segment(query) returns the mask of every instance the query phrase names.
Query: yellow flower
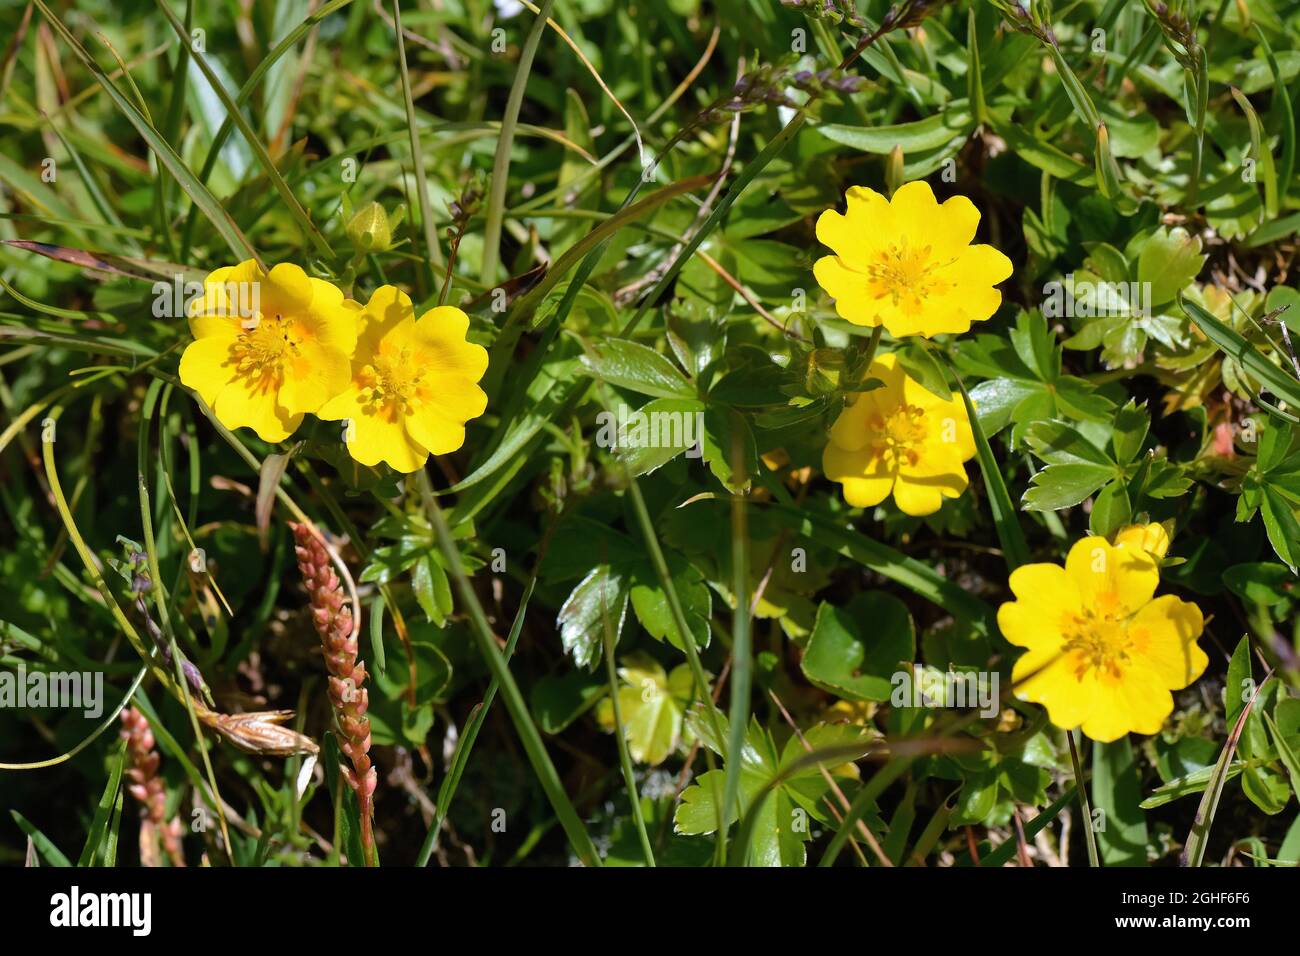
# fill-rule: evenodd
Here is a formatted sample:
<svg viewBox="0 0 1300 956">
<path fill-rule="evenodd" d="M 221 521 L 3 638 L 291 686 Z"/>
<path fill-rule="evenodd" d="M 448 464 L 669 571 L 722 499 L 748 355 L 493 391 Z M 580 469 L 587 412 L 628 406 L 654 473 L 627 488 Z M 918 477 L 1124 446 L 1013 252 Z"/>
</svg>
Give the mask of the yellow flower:
<svg viewBox="0 0 1300 956">
<path fill-rule="evenodd" d="M 487 350 L 465 340 L 470 320 L 462 310 L 448 306 L 434 308 L 416 320 L 410 297 L 390 285 L 377 288 L 364 308 L 358 305 L 358 338 L 352 362 L 351 379 L 317 414 L 325 420 L 347 420 L 346 440 L 350 455 L 368 467 L 384 461 L 397 470 L 408 473 L 421 469 L 429 454 L 447 454 L 461 447 L 465 437 L 465 422 L 484 413 L 488 397 L 477 385 L 488 365 Z"/>
<path fill-rule="evenodd" d="M 313 412 L 346 385 L 356 333 L 355 320 L 339 289 L 327 282 L 307 276 L 296 264 L 278 264 L 266 274 L 252 259 L 235 266 L 217 269 L 205 279 L 203 296 L 190 305 L 189 325 L 195 341 L 186 348 L 180 363 L 181 382 L 198 393 L 226 428 L 250 427 L 267 443 L 285 440 L 301 423 L 304 413 Z"/>
<path fill-rule="evenodd" d="M 1145 551 L 1150 554 L 1158 561 L 1166 556 L 1171 542 L 1169 531 L 1164 523 L 1126 525 L 1115 533 L 1114 540 L 1116 546 Z"/>
<path fill-rule="evenodd" d="M 1094 740 L 1110 742 L 1129 732 L 1156 734 L 1173 708 L 1171 691 L 1186 687 L 1202 674 L 1209 662 L 1196 642 L 1204 627 L 1200 608 L 1171 595 L 1153 598 L 1160 577 L 1155 559 L 1143 549 L 1108 543 L 1102 536 L 1082 538 L 1071 548 L 1064 567 L 1044 563 L 1021 566 L 1010 575 L 1010 586 L 1017 600 L 1003 604 L 998 611 L 998 625 L 1009 642 L 1029 650 L 1014 664 L 1013 675 L 1019 697 L 1045 705 L 1052 722 L 1063 729 L 1079 728 Z"/>
<path fill-rule="evenodd" d="M 890 200 L 866 187 L 849 188 L 845 215 L 829 209 L 818 218 L 816 236 L 836 254 L 818 259 L 813 270 L 818 283 L 835 299 L 837 314 L 853 324 L 874 327 L 883 325 L 893 338 L 919 334 L 926 337 L 968 331 L 972 323 L 990 318 L 1001 304 L 1001 293 L 992 287 L 1012 275 L 1011 260 L 989 245 L 971 245 L 981 214 L 969 199 L 957 195 L 938 205 L 928 183 L 919 181 L 903 184 Z"/>
<path fill-rule="evenodd" d="M 823 470 L 829 479 L 843 484 L 845 500 L 856 508 L 877 505 L 892 493 L 899 510 L 914 516 L 928 515 L 940 509 L 943 497 L 957 498 L 969 484 L 963 463 L 975 455 L 975 444 L 964 404 L 957 392 L 946 402 L 906 375 L 891 353 L 874 360 L 867 377 L 882 380 L 883 386 L 856 395 L 833 423 L 823 457 Z"/>
</svg>

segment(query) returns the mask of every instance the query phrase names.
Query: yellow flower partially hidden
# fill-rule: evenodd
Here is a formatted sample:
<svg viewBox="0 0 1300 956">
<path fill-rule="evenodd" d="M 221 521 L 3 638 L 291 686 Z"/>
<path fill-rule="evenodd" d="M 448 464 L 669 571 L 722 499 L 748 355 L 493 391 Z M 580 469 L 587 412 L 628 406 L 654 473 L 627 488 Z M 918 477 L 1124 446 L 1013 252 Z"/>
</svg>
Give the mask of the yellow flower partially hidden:
<svg viewBox="0 0 1300 956">
<path fill-rule="evenodd" d="M 391 285 L 377 288 L 364 308 L 357 304 L 358 336 L 351 369 L 351 381 L 316 414 L 325 420 L 347 420 L 346 443 L 352 458 L 369 467 L 384 461 L 400 472 L 411 473 L 421 468 L 430 454 L 441 455 L 457 450 L 464 443 L 466 422 L 484 413 L 488 397 L 477 385 L 488 367 L 487 350 L 466 340 L 470 320 L 458 307 L 440 306 L 416 319 L 411 298 Z"/>
<path fill-rule="evenodd" d="M 198 393 L 226 428 L 251 427 L 264 442 L 281 442 L 296 430 L 305 413 L 313 412 L 346 385 L 356 334 L 354 312 L 345 306 L 342 292 L 330 283 L 308 276 L 295 264 L 278 264 L 266 273 L 251 259 L 238 265 L 217 269 L 205 279 L 203 296 L 190 305 L 189 325 L 195 340 L 184 351 L 179 367 L 181 382 Z"/>
<path fill-rule="evenodd" d="M 1109 544 L 1102 536 L 1081 538 L 1070 550 L 1064 567 L 1044 563 L 1021 566 L 1010 575 L 1010 586 L 1017 600 L 1003 604 L 998 611 L 998 625 L 1009 643 L 1029 649 L 1016 662 L 1012 674 L 1020 698 L 1045 705 L 1052 723 L 1064 729 L 1079 728 L 1092 739 L 1108 743 L 1130 732 L 1157 734 L 1174 706 L 1171 692 L 1188 686 L 1203 673 L 1209 661 L 1196 642 L 1204 628 L 1200 608 L 1171 595 L 1153 597 L 1160 579 L 1155 557 L 1139 546 Z"/>
<path fill-rule="evenodd" d="M 989 319 L 1001 304 L 1001 293 L 992 287 L 1010 277 L 1013 266 L 1007 257 L 990 245 L 971 245 L 981 214 L 965 196 L 955 196 L 939 205 L 928 183 L 917 181 L 903 184 L 890 199 L 866 187 L 851 187 L 846 194 L 846 214 L 827 209 L 817 220 L 816 237 L 836 254 L 818 259 L 813 272 L 820 286 L 835 299 L 837 314 L 855 325 L 884 328 L 895 338 L 919 334 L 925 337 L 968 331 L 972 323 Z"/>
<path fill-rule="evenodd" d="M 975 455 L 975 444 L 964 404 L 957 392 L 946 402 L 906 375 L 891 353 L 874 360 L 867 377 L 882 380 L 883 386 L 856 395 L 833 423 L 823 457 L 823 471 L 830 480 L 843 483 L 845 500 L 854 507 L 876 506 L 892 493 L 898 509 L 909 515 L 924 516 L 940 509 L 943 497 L 957 498 L 969 484 L 963 463 Z"/>
</svg>

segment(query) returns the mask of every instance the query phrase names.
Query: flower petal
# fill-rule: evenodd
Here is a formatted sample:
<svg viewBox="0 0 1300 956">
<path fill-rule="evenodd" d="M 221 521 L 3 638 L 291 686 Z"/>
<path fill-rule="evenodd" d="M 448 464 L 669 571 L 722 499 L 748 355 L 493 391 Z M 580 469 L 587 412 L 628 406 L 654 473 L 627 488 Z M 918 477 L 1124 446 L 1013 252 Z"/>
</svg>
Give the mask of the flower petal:
<svg viewBox="0 0 1300 956">
<path fill-rule="evenodd" d="M 1086 606 L 1102 614 L 1122 617 L 1136 612 L 1151 601 L 1159 581 L 1158 567 L 1147 554 L 1113 547 L 1103 536 L 1087 536 L 1075 543 L 1068 554 L 1065 567 L 1078 588 Z"/>
<path fill-rule="evenodd" d="M 847 450 L 832 443 L 826 446 L 823 453 L 823 470 L 827 478 L 843 484 L 845 500 L 853 507 L 869 507 L 880 503 L 889 495 L 894 486 L 896 476 L 883 459 L 873 455 L 869 449 Z"/>
<path fill-rule="evenodd" d="M 443 455 L 456 451 L 465 443 L 465 423 L 452 420 L 437 407 L 426 405 L 406 418 L 406 427 L 412 438 L 434 455 Z"/>
<path fill-rule="evenodd" d="M 261 301 L 261 311 L 267 315 L 279 314 L 283 315 L 306 313 L 311 306 L 313 293 L 312 282 L 301 267 L 291 263 L 280 263 L 273 267 L 262 282 Z"/>
<path fill-rule="evenodd" d="M 816 234 L 819 241 L 833 250 L 850 266 L 866 267 L 870 252 L 892 239 L 897 231 L 894 225 L 895 217 L 888 199 L 868 187 L 855 186 L 847 190 L 845 215 L 833 210 L 824 211 L 817 221 Z"/>
<path fill-rule="evenodd" d="M 1112 742 L 1130 732 L 1151 735 L 1158 733 L 1173 709 L 1173 696 L 1156 681 L 1148 676 L 1144 679 L 1140 669 L 1133 669 L 1118 678 L 1105 675 L 1096 678 L 1091 712 L 1081 725 L 1082 733 L 1099 742 Z"/>
<path fill-rule="evenodd" d="M 232 377 L 233 371 L 230 356 L 231 346 L 236 340 L 235 334 L 231 332 L 225 335 L 213 335 L 193 341 L 186 348 L 180 360 L 179 374 L 183 384 L 197 392 L 210 407 L 214 406 L 216 398 Z"/>
<path fill-rule="evenodd" d="M 302 421 L 303 415 L 290 413 L 278 405 L 277 396 L 279 382 L 272 377 L 253 379 L 243 376 L 231 379 L 219 393 L 213 410 L 219 421 L 228 428 L 251 427 L 263 441 L 274 443 L 285 440 L 293 433 Z"/>
<path fill-rule="evenodd" d="M 315 412 L 331 398 L 347 388 L 350 380 L 351 362 L 341 351 L 325 346 L 318 341 L 306 340 L 286 359 L 284 380 L 279 393 L 279 401 L 286 410 L 298 413 Z"/>
<path fill-rule="evenodd" d="M 1197 642 L 1205 624 L 1199 606 L 1170 595 L 1164 595 L 1149 603 L 1139 611 L 1128 625 L 1128 634 L 1133 643 L 1133 655 L 1152 671 L 1163 687 L 1174 690 L 1188 686 L 1204 672 L 1208 664 L 1208 658 Z"/>
<path fill-rule="evenodd" d="M 937 512 L 941 508 L 944 497 L 957 497 L 966 486 L 964 473 L 961 487 L 954 490 L 954 483 L 948 477 L 930 478 L 922 478 L 910 477 L 900 470 L 893 489 L 894 500 L 899 510 L 908 515 L 919 517 Z"/>
</svg>

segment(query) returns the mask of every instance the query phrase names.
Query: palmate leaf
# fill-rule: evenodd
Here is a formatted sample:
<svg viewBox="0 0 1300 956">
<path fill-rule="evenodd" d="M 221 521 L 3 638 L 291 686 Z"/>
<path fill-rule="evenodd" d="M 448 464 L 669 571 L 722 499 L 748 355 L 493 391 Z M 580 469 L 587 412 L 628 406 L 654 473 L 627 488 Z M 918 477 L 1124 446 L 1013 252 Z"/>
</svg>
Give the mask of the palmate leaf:
<svg viewBox="0 0 1300 956">
<path fill-rule="evenodd" d="M 1062 373 L 1061 348 L 1040 311 L 1026 311 L 1018 315 L 1016 328 L 1008 336 L 980 335 L 953 344 L 953 361 L 961 375 L 985 379 L 970 389 L 970 396 L 986 436 L 991 437 L 1013 423 L 1012 443 L 1023 441 L 1024 431 L 1034 422 L 1054 418 L 1101 422 L 1110 421 L 1116 405 L 1085 380 Z"/>
<path fill-rule="evenodd" d="M 618 674 L 623 683 L 619 690 L 619 709 L 629 750 L 634 760 L 654 766 L 660 764 L 673 753 L 681 742 L 686 708 L 694 694 L 694 679 L 688 664 L 680 664 L 668 674 L 658 662 L 644 654 L 635 654 L 622 661 Z M 612 700 L 606 698 L 601 701 L 596 714 L 598 720 L 607 731 L 614 731 Z"/>
<path fill-rule="evenodd" d="M 1031 488 L 1026 492 L 1023 501 L 1027 510 L 1055 510 L 1077 504 L 1112 480 L 1123 475 L 1120 465 L 1108 454 L 1066 423 L 1057 420 L 1034 423 L 1026 432 L 1027 443 L 1036 455 L 1048 464 L 1033 476 Z"/>
<path fill-rule="evenodd" d="M 1276 553 L 1295 574 L 1300 566 L 1300 522 L 1297 518 L 1297 511 L 1300 507 L 1300 432 L 1276 420 L 1271 420 L 1259 435 L 1256 461 L 1242 481 L 1241 495 L 1237 503 L 1237 521 L 1248 521 L 1259 511 L 1268 537 Z"/>
<path fill-rule="evenodd" d="M 771 734 L 754 719 L 750 721 L 741 755 L 740 804 L 748 817 L 756 799 L 763 801 L 753 825 L 746 863 L 753 866 L 805 866 L 811 819 L 826 824 L 831 820 L 823 802 L 831 787 L 815 763 L 800 765 L 809 753 L 795 736 L 779 749 Z M 826 769 L 841 780 L 841 788 L 857 776 L 846 762 L 868 753 L 874 738 L 862 728 L 851 724 L 817 724 L 803 733 L 808 746 L 814 752 L 829 750 L 838 755 Z M 673 822 L 677 834 L 700 835 L 716 832 L 718 819 L 715 792 L 720 800 L 726 773 L 718 769 L 704 774 L 684 792 Z M 688 715 L 688 724 L 696 736 L 716 754 L 721 750 L 698 706 Z M 724 818 L 724 826 L 737 822 L 739 814 L 733 805 Z M 729 725 L 724 714 L 716 713 L 724 738 Z"/>
</svg>

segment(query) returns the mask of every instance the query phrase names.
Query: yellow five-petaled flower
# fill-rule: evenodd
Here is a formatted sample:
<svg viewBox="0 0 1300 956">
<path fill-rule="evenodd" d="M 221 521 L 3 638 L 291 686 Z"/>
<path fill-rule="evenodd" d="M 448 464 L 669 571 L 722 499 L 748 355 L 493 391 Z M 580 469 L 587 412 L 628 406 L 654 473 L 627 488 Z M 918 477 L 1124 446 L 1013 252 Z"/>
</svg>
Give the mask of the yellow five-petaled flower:
<svg viewBox="0 0 1300 956">
<path fill-rule="evenodd" d="M 845 500 L 856 508 L 877 505 L 892 493 L 898 508 L 909 515 L 922 516 L 938 511 L 944 497 L 956 498 L 969 484 L 963 463 L 975 455 L 974 439 L 964 404 L 956 392 L 947 402 L 907 376 L 892 353 L 874 360 L 867 377 L 881 380 L 882 386 L 857 394 L 833 423 L 823 457 L 823 470 L 829 479 L 843 484 Z"/>
<path fill-rule="evenodd" d="M 828 210 L 817 219 L 816 236 L 835 253 L 817 260 L 813 272 L 820 286 L 835 299 L 837 314 L 853 324 L 872 327 L 882 326 L 894 337 L 966 332 L 972 323 L 989 319 L 1001 304 L 1001 293 L 992 287 L 1011 276 L 1012 264 L 1004 254 L 989 245 L 971 245 L 981 214 L 965 196 L 955 196 L 939 205 L 927 183 L 917 181 L 903 184 L 890 200 L 866 187 L 851 187 L 846 194 L 846 213 Z"/>
<path fill-rule="evenodd" d="M 348 421 L 345 436 L 350 455 L 365 466 L 385 461 L 398 471 L 409 473 L 422 467 L 429 454 L 442 455 L 456 450 L 464 443 L 466 422 L 484 413 L 488 397 L 477 384 L 488 367 L 487 350 L 466 340 L 470 320 L 462 310 L 449 306 L 436 307 L 416 320 L 411 298 L 391 285 L 376 289 L 365 307 L 350 302 L 358 318 L 358 337 L 349 382 L 316 413 L 322 419 Z"/>
<path fill-rule="evenodd" d="M 1157 525 L 1131 527 L 1118 533 L 1114 546 L 1101 536 L 1083 538 L 1072 546 L 1064 566 L 1044 563 L 1021 566 L 1011 574 L 1009 583 L 1016 599 L 999 607 L 998 624 L 1008 642 L 1028 649 L 1016 662 L 1012 674 L 1020 698 L 1045 705 L 1052 723 L 1064 729 L 1079 728 L 1095 741 L 1110 742 L 1130 732 L 1156 734 L 1173 709 L 1172 691 L 1186 687 L 1203 673 L 1209 661 L 1197 643 L 1204 625 L 1199 607 L 1171 595 L 1153 597 L 1159 581 L 1158 561 L 1168 546 L 1168 535 Z"/>
<path fill-rule="evenodd" d="M 266 442 L 282 441 L 295 431 L 306 413 L 312 413 L 346 384 L 357 326 L 340 290 L 330 283 L 308 276 L 298 265 L 278 264 L 266 273 L 251 259 L 234 266 L 217 269 L 205 279 L 203 296 L 190 305 L 189 324 L 195 340 L 184 351 L 179 367 L 181 382 L 199 394 L 226 428 L 250 427 Z"/>
</svg>

